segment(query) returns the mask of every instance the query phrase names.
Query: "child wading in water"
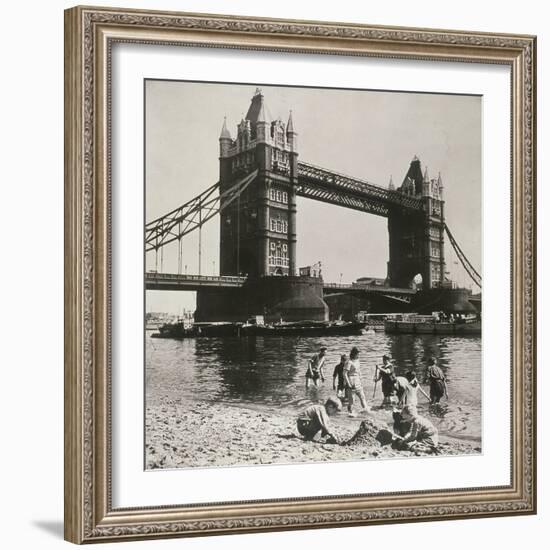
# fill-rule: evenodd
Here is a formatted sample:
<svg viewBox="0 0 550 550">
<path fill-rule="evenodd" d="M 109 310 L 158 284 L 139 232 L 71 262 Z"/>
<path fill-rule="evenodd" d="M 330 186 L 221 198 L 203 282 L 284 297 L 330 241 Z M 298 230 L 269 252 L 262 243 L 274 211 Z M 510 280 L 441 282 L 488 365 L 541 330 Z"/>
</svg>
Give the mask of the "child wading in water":
<svg viewBox="0 0 550 550">
<path fill-rule="evenodd" d="M 312 380 L 315 386 L 318 386 L 318 380 L 321 379 L 321 382 L 324 382 L 324 373 L 323 369 L 326 358 L 327 347 L 321 347 L 319 353 L 315 355 L 309 360 L 308 365 L 305 376 L 306 380 L 306 390 L 309 386 L 310 379 Z"/>
<path fill-rule="evenodd" d="M 341 357 L 340 361 L 335 367 L 333 373 L 333 388 L 336 392 L 337 397 L 342 398 L 345 394 L 345 389 L 344 368 L 348 360 L 347 355 L 343 354 Z"/>
<path fill-rule="evenodd" d="M 421 387 L 413 371 L 408 371 L 404 377 L 400 376 L 396 377 L 395 382 L 396 393 L 399 400 L 398 406 L 402 407 L 403 405 L 417 406 L 418 400 L 417 392 L 420 391 L 428 401 L 430 398 Z"/>
<path fill-rule="evenodd" d="M 347 362 L 344 367 L 344 378 L 346 389 L 346 397 L 348 400 L 348 410 L 349 416 L 355 416 L 353 410 L 354 398 L 355 394 L 359 399 L 364 411 L 366 408 L 366 399 L 362 385 L 359 358 L 359 351 L 357 347 L 353 347 L 351 351 Z"/>
<path fill-rule="evenodd" d="M 386 354 L 382 357 L 383 363 L 382 367 L 377 367 L 377 376 L 375 376 L 375 382 L 382 379 L 382 392 L 384 397 L 383 400 L 382 405 L 392 404 L 392 397 L 396 395 L 395 382 L 396 380 L 395 369 L 390 359 Z"/>
<path fill-rule="evenodd" d="M 428 361 L 428 366 L 426 374 L 426 382 L 430 384 L 430 397 L 432 405 L 438 404 L 443 396 L 447 394 L 447 390 L 446 379 L 444 374 L 440 367 L 437 366 L 435 358 L 430 358 Z"/>
<path fill-rule="evenodd" d="M 320 405 L 313 405 L 304 410 L 297 420 L 297 431 L 307 440 L 312 440 L 321 431 L 321 438 L 327 436 L 326 443 L 338 443 L 338 438 L 333 432 L 329 417 L 334 415 L 343 408 L 339 399 L 331 397 L 325 402 L 324 406 Z"/>
</svg>

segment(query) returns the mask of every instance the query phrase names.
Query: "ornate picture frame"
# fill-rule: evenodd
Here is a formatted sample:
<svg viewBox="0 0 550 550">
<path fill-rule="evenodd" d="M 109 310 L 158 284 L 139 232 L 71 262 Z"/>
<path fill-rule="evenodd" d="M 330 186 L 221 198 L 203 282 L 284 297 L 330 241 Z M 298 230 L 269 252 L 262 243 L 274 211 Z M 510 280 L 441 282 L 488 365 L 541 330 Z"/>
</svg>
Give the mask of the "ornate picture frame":
<svg viewBox="0 0 550 550">
<path fill-rule="evenodd" d="M 371 26 L 352 24 L 100 8 L 76 7 L 65 11 L 65 521 L 65 539 L 79 543 L 252 532 L 497 516 L 536 513 L 536 263 L 536 104 L 536 36 Z M 112 221 L 111 200 L 111 52 L 115 43 L 127 43 L 353 56 L 504 65 L 511 72 L 511 260 L 511 457 L 511 483 L 505 486 L 374 494 L 294 498 L 127 508 L 112 507 L 111 421 L 111 256 L 110 229 Z"/>
</svg>

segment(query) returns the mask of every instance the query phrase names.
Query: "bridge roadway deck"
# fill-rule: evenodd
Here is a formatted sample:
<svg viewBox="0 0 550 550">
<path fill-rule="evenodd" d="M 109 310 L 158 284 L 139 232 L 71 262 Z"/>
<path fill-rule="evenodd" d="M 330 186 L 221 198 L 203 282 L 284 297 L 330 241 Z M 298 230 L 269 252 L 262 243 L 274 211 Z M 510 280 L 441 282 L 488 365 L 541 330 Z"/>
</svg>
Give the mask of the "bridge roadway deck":
<svg viewBox="0 0 550 550">
<path fill-rule="evenodd" d="M 204 288 L 241 288 L 245 283 L 248 277 L 230 276 L 214 276 L 178 274 L 151 272 L 145 272 L 145 284 L 147 290 L 168 290 L 195 291 Z M 396 288 L 373 285 L 345 284 L 341 283 L 324 283 L 323 288 L 326 293 L 341 292 L 355 292 L 360 291 L 384 294 L 413 295 L 416 291 L 409 288 Z"/>
<path fill-rule="evenodd" d="M 247 277 L 231 276 L 216 276 L 194 275 L 176 274 L 152 272 L 146 272 L 145 277 L 146 290 L 184 290 L 193 291 L 205 288 L 239 288 L 243 286 L 246 281 Z"/>
</svg>

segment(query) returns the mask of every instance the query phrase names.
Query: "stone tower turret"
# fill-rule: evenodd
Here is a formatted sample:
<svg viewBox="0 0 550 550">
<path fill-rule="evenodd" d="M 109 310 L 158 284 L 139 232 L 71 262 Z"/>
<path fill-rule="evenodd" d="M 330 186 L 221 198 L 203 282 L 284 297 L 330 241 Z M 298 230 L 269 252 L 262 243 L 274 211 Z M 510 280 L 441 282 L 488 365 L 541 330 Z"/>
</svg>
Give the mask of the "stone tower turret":
<svg viewBox="0 0 550 550">
<path fill-rule="evenodd" d="M 233 144 L 233 141 L 229 132 L 227 128 L 226 117 L 224 117 L 223 125 L 222 128 L 219 139 L 220 147 L 220 157 L 228 157 L 230 153 L 230 150 Z"/>
<path fill-rule="evenodd" d="M 440 189 L 440 180 L 430 179 L 427 168 L 422 172 L 420 160 L 415 156 L 412 161 L 401 186 L 397 191 L 422 201 L 422 210 L 409 213 L 398 211 L 389 214 L 388 223 L 390 246 L 390 260 L 388 264 L 388 277 L 392 286 L 403 287 L 410 286 L 413 279 L 419 273 L 422 277 L 422 284 L 424 289 L 439 287 L 444 281 L 445 266 L 444 257 L 444 203 Z"/>
<path fill-rule="evenodd" d="M 296 197 L 295 188 L 297 184 L 297 137 L 291 115 L 287 124 L 271 116 L 262 91 L 257 89 L 251 100 L 247 113 L 238 125 L 236 138 L 233 142 L 224 122 L 220 139 L 220 192 L 222 193 L 252 172 L 258 169 L 258 175 L 241 196 L 223 209 L 220 222 L 220 274 L 225 275 L 247 275 L 254 277 L 269 275 L 294 275 L 296 271 Z"/>
</svg>

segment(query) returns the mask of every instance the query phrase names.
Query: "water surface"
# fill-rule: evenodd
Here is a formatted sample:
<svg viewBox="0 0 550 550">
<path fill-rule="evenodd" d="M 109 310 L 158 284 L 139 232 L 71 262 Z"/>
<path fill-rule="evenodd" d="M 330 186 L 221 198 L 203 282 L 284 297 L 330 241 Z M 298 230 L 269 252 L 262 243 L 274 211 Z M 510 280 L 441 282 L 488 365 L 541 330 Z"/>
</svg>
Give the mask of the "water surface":
<svg viewBox="0 0 550 550">
<path fill-rule="evenodd" d="M 375 364 L 381 364 L 381 356 L 385 354 L 392 356 L 398 375 L 414 368 L 419 380 L 423 383 L 427 357 L 435 356 L 447 377 L 449 400 L 443 398 L 441 406 L 429 407 L 429 403 L 419 393 L 419 412 L 431 418 L 442 434 L 474 441 L 481 440 L 481 338 L 428 335 L 388 335 L 376 332 L 360 336 L 315 338 L 307 337 L 203 338 L 182 340 L 152 339 L 149 330 L 146 334 L 146 402 L 153 403 L 158 396 L 179 396 L 192 407 L 194 401 L 207 401 L 248 406 L 278 408 L 297 413 L 313 402 L 322 402 L 332 393 L 332 372 L 341 354 L 348 353 L 353 346 L 359 347 L 363 385 L 371 409 L 381 404 L 382 396 L 379 382 L 374 395 L 374 382 Z M 328 347 L 325 373 L 327 380 L 318 388 L 305 389 L 305 373 L 308 360 L 322 345 Z M 422 385 L 428 394 L 428 386 Z"/>
</svg>

